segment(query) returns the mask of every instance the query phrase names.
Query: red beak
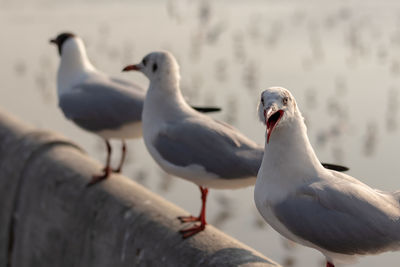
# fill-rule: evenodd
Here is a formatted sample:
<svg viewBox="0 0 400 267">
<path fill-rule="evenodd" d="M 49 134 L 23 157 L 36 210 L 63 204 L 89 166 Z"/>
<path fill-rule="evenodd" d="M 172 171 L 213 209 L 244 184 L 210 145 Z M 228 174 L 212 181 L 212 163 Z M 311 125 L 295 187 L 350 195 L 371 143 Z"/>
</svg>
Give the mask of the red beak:
<svg viewBox="0 0 400 267">
<path fill-rule="evenodd" d="M 129 65 L 125 67 L 122 71 L 138 71 L 140 70 L 140 66 L 139 68 L 138 64 L 134 64 L 136 65 Z"/>
<path fill-rule="evenodd" d="M 264 116 L 266 121 L 265 122 L 267 126 L 267 143 L 268 145 L 271 134 L 275 127 L 278 123 L 284 114 L 284 111 L 282 110 L 275 111 L 275 109 L 271 108 L 267 109 L 269 110 L 264 110 Z"/>
</svg>

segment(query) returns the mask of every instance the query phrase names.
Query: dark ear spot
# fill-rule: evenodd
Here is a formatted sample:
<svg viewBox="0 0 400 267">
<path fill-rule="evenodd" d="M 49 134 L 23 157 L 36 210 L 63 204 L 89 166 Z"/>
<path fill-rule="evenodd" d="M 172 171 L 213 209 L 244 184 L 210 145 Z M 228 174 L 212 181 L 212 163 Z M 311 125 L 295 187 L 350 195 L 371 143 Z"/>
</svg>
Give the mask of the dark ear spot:
<svg viewBox="0 0 400 267">
<path fill-rule="evenodd" d="M 152 66 L 152 71 L 155 72 L 158 68 L 158 66 L 155 62 Z"/>
</svg>

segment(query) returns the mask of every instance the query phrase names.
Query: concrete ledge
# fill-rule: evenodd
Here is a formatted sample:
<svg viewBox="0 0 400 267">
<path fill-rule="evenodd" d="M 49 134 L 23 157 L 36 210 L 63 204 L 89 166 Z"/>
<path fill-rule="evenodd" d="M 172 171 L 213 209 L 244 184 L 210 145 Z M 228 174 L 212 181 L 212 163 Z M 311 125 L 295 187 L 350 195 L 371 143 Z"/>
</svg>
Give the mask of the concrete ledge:
<svg viewBox="0 0 400 267">
<path fill-rule="evenodd" d="M 209 225 L 205 231 L 184 241 L 177 232 L 182 226 L 176 218 L 186 212 L 123 176 L 115 175 L 103 183 L 89 188 L 85 187 L 93 173 L 99 172 L 101 166 L 92 160 L 75 145 L 63 137 L 47 132 L 38 132 L 0 111 L 0 224 L 0 266 L 19 267 L 19 266 L 62 267 L 83 266 L 87 267 L 118 266 L 278 266 L 274 262 Z"/>
</svg>

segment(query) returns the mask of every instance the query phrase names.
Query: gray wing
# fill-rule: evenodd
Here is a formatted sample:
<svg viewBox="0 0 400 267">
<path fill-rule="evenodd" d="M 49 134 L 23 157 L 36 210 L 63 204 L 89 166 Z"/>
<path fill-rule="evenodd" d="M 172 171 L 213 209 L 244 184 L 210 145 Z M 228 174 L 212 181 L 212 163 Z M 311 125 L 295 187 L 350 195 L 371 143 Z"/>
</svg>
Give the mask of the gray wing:
<svg viewBox="0 0 400 267">
<path fill-rule="evenodd" d="M 68 93 L 61 95 L 59 101 L 59 105 L 66 117 L 72 120 L 81 127 L 90 131 L 99 131 L 107 129 L 116 129 L 127 123 L 140 121 L 143 107 L 145 92 L 141 90 L 135 90 L 109 80 L 97 80 L 99 81 L 90 80 L 76 86 Z"/>
<path fill-rule="evenodd" d="M 398 248 L 400 244 L 400 224 L 398 214 L 398 207 L 388 200 L 389 195 L 384 195 L 370 188 L 346 181 L 335 185 L 321 184 L 315 184 L 303 188 L 285 200 L 274 206 L 274 212 L 278 219 L 294 234 L 320 247 L 333 252 L 352 255 L 357 254 L 377 253 Z"/>
<path fill-rule="evenodd" d="M 215 174 L 222 178 L 228 179 L 252 177 L 256 177 L 263 157 L 263 149 L 242 135 L 234 129 L 211 119 L 202 118 L 196 119 L 192 118 L 173 124 L 171 124 L 156 136 L 154 142 L 154 146 L 165 160 L 177 166 L 185 167 L 194 164 L 203 166 L 207 171 Z"/>
</svg>

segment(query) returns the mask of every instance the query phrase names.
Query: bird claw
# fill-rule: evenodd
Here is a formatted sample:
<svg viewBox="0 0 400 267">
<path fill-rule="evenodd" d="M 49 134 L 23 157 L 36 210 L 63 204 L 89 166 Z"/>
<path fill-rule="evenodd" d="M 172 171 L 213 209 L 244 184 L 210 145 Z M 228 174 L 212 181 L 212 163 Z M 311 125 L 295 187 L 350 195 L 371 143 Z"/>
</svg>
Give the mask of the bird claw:
<svg viewBox="0 0 400 267">
<path fill-rule="evenodd" d="M 94 185 L 100 182 L 105 179 L 107 179 L 112 171 L 113 170 L 109 167 L 105 167 L 103 170 L 103 174 L 99 175 L 94 175 L 91 180 L 87 185 L 87 187 L 93 186 Z"/>
<path fill-rule="evenodd" d="M 180 217 L 176 217 L 180 220 L 181 223 L 194 222 L 200 221 L 200 218 L 199 217 L 189 216 L 178 216 Z"/>
<path fill-rule="evenodd" d="M 110 173 L 111 172 L 116 173 L 121 173 L 121 168 L 117 168 L 119 169 L 111 169 Z M 101 170 L 104 172 L 106 172 L 107 168 L 108 167 L 105 167 Z"/>
<path fill-rule="evenodd" d="M 200 232 L 204 230 L 205 228 L 205 224 L 199 224 L 201 225 L 196 225 L 187 229 L 185 229 L 178 231 L 182 234 L 182 238 L 185 239 L 195 235 Z"/>
<path fill-rule="evenodd" d="M 119 168 L 117 169 L 113 169 L 112 172 L 115 173 L 121 173 L 121 169 Z"/>
</svg>

